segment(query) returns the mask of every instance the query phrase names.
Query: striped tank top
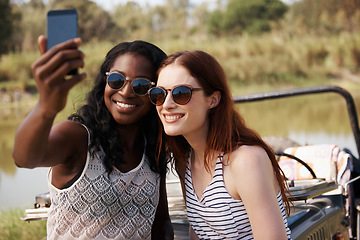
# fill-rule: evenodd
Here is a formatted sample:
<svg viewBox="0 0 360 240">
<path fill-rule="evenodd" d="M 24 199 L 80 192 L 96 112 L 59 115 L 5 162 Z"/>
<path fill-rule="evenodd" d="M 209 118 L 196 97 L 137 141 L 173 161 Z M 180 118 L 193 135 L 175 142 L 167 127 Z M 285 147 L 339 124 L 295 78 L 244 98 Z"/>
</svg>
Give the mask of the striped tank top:
<svg viewBox="0 0 360 240">
<path fill-rule="evenodd" d="M 223 180 L 222 159 L 222 155 L 220 155 L 217 160 L 213 178 L 211 182 L 204 191 L 201 199 L 199 200 L 193 188 L 190 166 L 191 164 L 190 157 L 188 160 L 185 177 L 187 215 L 190 224 L 200 239 L 243 239 L 248 240 L 253 238 L 251 226 L 243 202 L 235 199 L 228 193 Z M 287 233 L 288 239 L 291 239 L 291 232 L 288 227 L 284 204 L 283 203 L 280 191 L 277 198 L 281 211 Z"/>
</svg>

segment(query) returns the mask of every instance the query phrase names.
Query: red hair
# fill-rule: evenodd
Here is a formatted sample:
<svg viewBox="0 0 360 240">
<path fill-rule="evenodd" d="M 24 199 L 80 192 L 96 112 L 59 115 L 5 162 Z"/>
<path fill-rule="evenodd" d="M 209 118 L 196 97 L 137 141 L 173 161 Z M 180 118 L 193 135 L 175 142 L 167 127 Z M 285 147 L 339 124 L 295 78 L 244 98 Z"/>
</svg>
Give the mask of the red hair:
<svg viewBox="0 0 360 240">
<path fill-rule="evenodd" d="M 280 187 L 281 194 L 285 204 L 287 213 L 289 216 L 290 208 L 290 202 L 286 194 L 288 192 L 284 175 L 277 162 L 274 152 L 261 138 L 255 131 L 247 127 L 243 117 L 236 111 L 229 86 L 223 69 L 216 59 L 206 52 L 200 51 L 185 51 L 172 54 L 165 59 L 160 66 L 158 73 L 167 66 L 173 64 L 180 65 L 186 68 L 194 78 L 198 81 L 206 96 L 210 96 L 217 91 L 221 94 L 219 105 L 209 111 L 209 127 L 204 156 L 205 167 L 210 173 L 210 161 L 211 159 L 210 152 L 219 152 L 230 153 L 235 149 L 243 145 L 259 146 L 263 148 L 269 157 L 278 182 Z M 164 133 L 162 124 L 160 122 L 159 146 L 165 145 L 166 150 L 169 156 L 173 155 L 173 159 L 177 159 L 173 163 L 176 169 L 179 163 L 186 167 L 186 164 L 190 148 L 189 144 L 183 136 L 168 136 Z"/>
</svg>

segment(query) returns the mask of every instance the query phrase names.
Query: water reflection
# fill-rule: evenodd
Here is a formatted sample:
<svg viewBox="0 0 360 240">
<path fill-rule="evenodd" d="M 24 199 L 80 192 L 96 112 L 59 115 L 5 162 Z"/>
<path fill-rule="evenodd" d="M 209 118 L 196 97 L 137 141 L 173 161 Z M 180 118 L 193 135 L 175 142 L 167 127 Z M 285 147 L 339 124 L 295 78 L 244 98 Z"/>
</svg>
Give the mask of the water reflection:
<svg viewBox="0 0 360 240">
<path fill-rule="evenodd" d="M 346 106 L 346 102 L 340 96 L 332 94 L 325 94 L 323 95 L 319 95 L 272 100 L 261 102 L 244 103 L 236 105 L 239 110 L 247 121 L 248 125 L 258 130 L 262 135 L 266 136 L 275 135 L 288 136 L 290 132 L 296 131 L 299 132 L 303 131 L 308 132 L 317 132 L 322 131 L 331 134 L 346 134 L 351 133 L 351 128 Z M 360 106 L 359 98 L 355 100 L 356 106 Z M 357 110 L 359 113 L 359 108 Z"/>
<path fill-rule="evenodd" d="M 238 109 L 243 115 L 249 126 L 257 130 L 263 136 L 280 136 L 287 137 L 301 144 L 316 144 L 327 143 L 336 144 L 343 148 L 349 148 L 355 156 L 358 156 L 355 140 L 352 131 L 345 101 L 340 95 L 332 93 L 325 93 L 325 94 L 302 96 L 272 100 L 260 102 L 244 103 L 237 105 Z M 358 119 L 359 115 L 360 97 L 354 98 L 357 111 Z"/>
<path fill-rule="evenodd" d="M 0 107 L 1 118 L 0 123 L 0 150 L 1 154 L 0 165 L 0 211 L 4 209 L 21 207 L 19 208 L 29 208 L 33 207 L 35 196 L 40 193 L 48 191 L 46 179 L 47 168 L 41 168 L 32 170 L 28 169 L 18 169 L 14 163 L 12 156 L 12 152 L 16 130 L 21 121 L 29 111 L 33 105 L 27 104 L 26 105 L 8 106 L 4 106 Z"/>
<path fill-rule="evenodd" d="M 332 143 L 338 144 L 342 148 L 347 146 L 357 157 L 356 147 L 350 125 L 345 102 L 339 95 L 329 93 L 320 95 L 303 97 L 297 97 L 260 102 L 238 104 L 237 107 L 244 117 L 249 126 L 255 129 L 263 136 L 282 136 L 287 137 L 301 144 L 309 144 Z M 42 193 L 47 191 L 47 184 L 46 180 L 47 168 L 43 168 L 30 170 L 24 169 L 18 169 L 13 162 L 11 154 L 13 146 L 15 132 L 18 125 L 30 109 L 30 107 L 22 106 L 24 107 L 2 110 L 0 106 L 0 150 L 2 154 L 0 165 L 0 210 L 12 207 L 32 207 L 33 202 L 36 194 Z M 356 106 L 360 107 L 360 98 L 355 98 Z"/>
<path fill-rule="evenodd" d="M 7 125 L 3 126 L 4 125 L 0 125 L 0 133 L 1 131 L 0 140 L 0 151 L 2 155 L 0 163 L 0 182 L 2 173 L 4 173 L 10 175 L 14 175 L 16 171 L 16 167 L 13 163 L 11 154 L 12 152 L 14 138 L 14 134 L 16 129 L 16 125 L 11 126 Z"/>
</svg>

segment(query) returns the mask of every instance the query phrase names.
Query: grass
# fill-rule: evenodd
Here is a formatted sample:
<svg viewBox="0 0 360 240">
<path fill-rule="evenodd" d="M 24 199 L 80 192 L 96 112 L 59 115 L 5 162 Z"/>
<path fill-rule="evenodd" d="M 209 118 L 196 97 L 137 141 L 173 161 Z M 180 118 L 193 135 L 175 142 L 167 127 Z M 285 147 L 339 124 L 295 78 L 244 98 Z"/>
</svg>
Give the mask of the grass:
<svg viewBox="0 0 360 240">
<path fill-rule="evenodd" d="M 334 36 L 315 36 L 311 35 L 293 36 L 278 31 L 260 36 L 250 36 L 246 35 L 233 37 L 225 37 L 217 38 L 211 37 L 180 39 L 164 39 L 153 42 L 160 47 L 168 54 L 182 50 L 191 50 L 200 49 L 208 52 L 217 58 L 226 71 L 228 79 L 233 83 L 243 85 L 288 85 L 295 86 L 324 84 L 330 82 L 335 78 L 342 79 L 340 72 L 345 69 L 351 73 L 359 75 L 360 69 L 360 32 L 346 33 Z M 12 53 L 2 56 L 0 63 L 0 89 L 24 89 L 34 85 L 30 66 L 40 54 L 35 52 Z M 93 42 L 82 45 L 81 49 L 86 54 L 84 71 L 89 75 L 84 84 L 90 87 L 106 54 L 116 43 L 110 42 Z"/>
<path fill-rule="evenodd" d="M 24 215 L 24 209 L 11 209 L 13 210 L 0 211 L 0 240 L 27 240 L 42 239 L 46 237 L 46 221 L 39 221 L 27 222 L 20 220 L 20 217 Z"/>
</svg>

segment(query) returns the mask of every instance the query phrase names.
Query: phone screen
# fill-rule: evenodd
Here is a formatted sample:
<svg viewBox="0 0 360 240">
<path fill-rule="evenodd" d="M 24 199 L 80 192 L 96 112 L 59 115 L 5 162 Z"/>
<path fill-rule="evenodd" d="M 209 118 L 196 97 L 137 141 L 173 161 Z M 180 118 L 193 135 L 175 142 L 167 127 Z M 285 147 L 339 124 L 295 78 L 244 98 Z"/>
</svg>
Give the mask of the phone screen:
<svg viewBox="0 0 360 240">
<path fill-rule="evenodd" d="M 64 10 L 53 10 L 48 12 L 47 17 L 47 50 L 54 46 L 69 39 L 77 38 L 78 22 L 78 17 L 76 9 L 66 9 Z"/>
</svg>

